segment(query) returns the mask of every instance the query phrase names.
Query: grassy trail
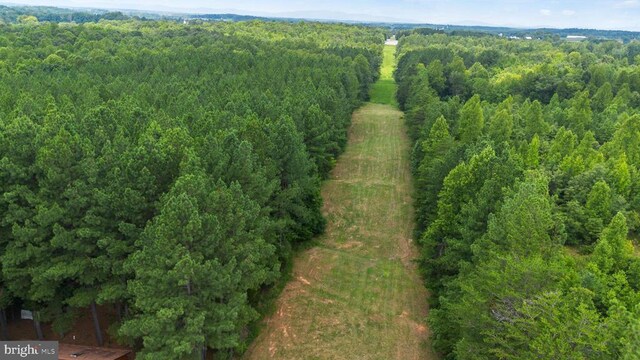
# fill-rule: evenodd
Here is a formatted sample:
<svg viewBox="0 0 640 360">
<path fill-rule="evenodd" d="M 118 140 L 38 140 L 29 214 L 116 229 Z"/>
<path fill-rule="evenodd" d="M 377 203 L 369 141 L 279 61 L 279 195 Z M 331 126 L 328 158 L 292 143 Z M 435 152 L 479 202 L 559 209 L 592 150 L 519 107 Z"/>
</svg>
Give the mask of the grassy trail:
<svg viewBox="0 0 640 360">
<path fill-rule="evenodd" d="M 391 75 L 394 65 L 394 47 L 385 47 L 385 57 L 381 77 L 372 90 L 372 100 L 354 114 L 346 152 L 341 156 L 329 180 L 323 184 L 324 213 L 328 220 L 327 232 L 317 240 L 318 245 L 300 254 L 295 261 L 292 280 L 285 288 L 276 305 L 277 311 L 265 320 L 265 327 L 245 355 L 245 359 L 432 359 L 425 320 L 428 296 L 413 260 L 418 256 L 411 237 L 414 225 L 409 164 L 410 142 L 406 135 L 401 113 L 394 105 L 395 84 Z"/>
<path fill-rule="evenodd" d="M 393 72 L 395 68 L 395 46 L 385 46 L 383 54 L 383 63 L 381 67 L 380 79 L 375 83 L 370 93 L 371 97 L 370 101 L 373 103 L 386 104 L 396 108 L 398 104 L 395 97 L 396 85 L 393 76 Z"/>
</svg>

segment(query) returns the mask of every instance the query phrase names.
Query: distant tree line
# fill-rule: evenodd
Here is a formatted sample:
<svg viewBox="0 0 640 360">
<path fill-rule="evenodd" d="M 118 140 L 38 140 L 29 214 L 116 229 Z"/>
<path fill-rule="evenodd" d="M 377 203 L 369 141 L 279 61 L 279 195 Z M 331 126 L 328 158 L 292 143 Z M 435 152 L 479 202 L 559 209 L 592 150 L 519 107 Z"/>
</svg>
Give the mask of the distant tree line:
<svg viewBox="0 0 640 360">
<path fill-rule="evenodd" d="M 397 96 L 415 144 L 412 160 L 416 191 L 417 236 L 422 247 L 422 266 L 427 286 L 432 292 L 429 320 L 435 348 L 447 359 L 640 359 L 640 259 L 634 245 L 640 237 L 640 60 L 637 43 L 599 42 L 565 43 L 512 41 L 495 37 L 479 37 L 413 34 L 402 37 L 399 46 L 399 65 L 395 75 L 399 88 Z"/>
<path fill-rule="evenodd" d="M 97 22 L 101 20 L 125 20 L 131 18 L 117 11 L 98 10 L 92 11 L 80 11 L 60 8 L 39 6 L 6 6 L 0 5 L 0 22 L 5 24 L 16 23 L 22 23 L 31 21 L 52 22 L 58 23 L 65 22 L 85 23 L 90 22 Z"/>
<path fill-rule="evenodd" d="M 384 26 L 388 28 L 399 38 L 413 34 L 426 35 L 430 35 L 439 33 L 444 34 L 444 33 L 455 36 L 475 36 L 479 37 L 488 36 L 499 36 L 503 37 L 516 36 L 522 39 L 528 35 L 534 39 L 541 39 L 555 41 L 565 41 L 567 36 L 575 35 L 588 37 L 593 42 L 615 40 L 627 43 L 640 40 L 640 32 L 635 31 L 613 30 L 584 29 L 576 28 L 563 29 L 545 28 L 516 28 L 502 27 L 480 26 L 446 25 L 424 24 L 425 25 L 397 24 L 388 24 Z"/>
<path fill-rule="evenodd" d="M 255 309 L 265 289 L 277 282 L 291 255 L 292 247 L 322 232 L 326 223 L 321 214 L 320 181 L 326 177 L 344 148 L 352 112 L 368 95 L 369 86 L 376 80 L 381 60 L 382 31 L 371 28 L 310 23 L 220 23 L 189 26 L 168 22 L 143 22 L 130 20 L 78 25 L 50 23 L 32 26 L 15 25 L 0 27 L 0 310 L 12 306 L 33 310 L 36 324 L 49 323 L 58 334 L 68 333 L 81 310 L 100 304 L 116 307 L 120 318 L 116 324 L 95 324 L 98 329 L 109 325 L 119 341 L 136 347 L 140 359 L 178 359 L 200 357 L 209 349 L 222 358 L 246 347 L 247 325 L 259 317 Z"/>
</svg>

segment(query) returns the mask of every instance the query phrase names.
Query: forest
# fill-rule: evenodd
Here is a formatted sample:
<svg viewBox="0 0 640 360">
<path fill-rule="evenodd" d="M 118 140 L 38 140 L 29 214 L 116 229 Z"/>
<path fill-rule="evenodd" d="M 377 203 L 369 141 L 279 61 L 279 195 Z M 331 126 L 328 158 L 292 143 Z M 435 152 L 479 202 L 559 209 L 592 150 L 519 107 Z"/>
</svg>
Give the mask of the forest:
<svg viewBox="0 0 640 360">
<path fill-rule="evenodd" d="M 510 40 L 494 36 L 461 36 L 410 32 L 401 38 L 398 49 L 399 64 L 394 76 L 399 86 L 397 95 L 413 140 L 412 167 L 415 183 L 417 238 L 421 246 L 421 264 L 427 288 L 431 291 L 429 321 L 435 349 L 446 359 L 640 359 L 640 262 L 638 246 L 640 223 L 640 43 L 636 41 L 627 45 L 614 41 L 583 42 Z"/>
<path fill-rule="evenodd" d="M 405 124 L 410 142 L 418 265 L 398 254 L 394 228 L 372 234 L 387 218 L 400 217 L 410 233 L 414 220 L 403 212 L 388 214 L 375 207 L 366 208 L 372 219 L 341 229 L 327 264 L 356 230 L 372 242 L 353 257 L 342 257 L 339 277 L 342 294 L 330 294 L 331 283 L 320 288 L 320 304 L 338 308 L 341 300 L 356 309 L 350 324 L 334 325 L 333 340 L 343 337 L 342 329 L 362 344 L 362 327 L 375 327 L 393 342 L 407 333 L 391 333 L 390 320 L 420 332 L 442 359 L 480 360 L 485 359 L 640 359 L 640 43 L 632 32 L 605 32 L 621 41 L 598 39 L 570 42 L 561 39 L 573 29 L 539 33 L 540 38 L 519 40 L 498 36 L 481 27 L 439 30 L 294 21 L 216 21 L 228 15 L 205 15 L 190 21 L 144 19 L 118 12 L 85 12 L 47 8 L 0 7 L 0 340 L 9 339 L 12 315 L 28 309 L 33 317 L 33 337 L 65 339 L 88 314 L 98 346 L 106 342 L 134 350 L 138 359 L 233 359 L 246 351 L 290 275 L 297 250 L 320 244 L 312 240 L 328 228 L 320 189 L 346 148 L 353 112 L 382 91 L 388 119 L 361 118 L 360 143 L 378 125 Z M 343 178 L 345 211 L 330 218 L 348 225 L 359 207 L 390 199 L 411 214 L 411 201 L 394 194 L 386 199 L 378 189 L 397 189 L 379 179 L 360 178 L 359 190 Z M 388 160 L 385 166 L 404 177 L 398 139 L 362 145 L 344 168 L 371 171 L 373 156 Z M 405 308 L 388 303 L 393 298 L 421 305 L 411 311 L 428 320 L 411 323 Z M 415 271 L 416 284 L 394 280 L 390 269 Z M 393 32 L 400 41 L 396 49 L 382 46 Z M 408 293 L 429 301 L 429 308 L 409 298 Z M 109 323 L 98 315 L 106 311 L 113 314 Z M 380 244 L 380 260 L 370 258 Z M 374 275 L 373 263 L 385 265 Z M 348 298 L 355 288 L 362 297 Z M 377 292 L 374 282 L 389 289 Z"/>
<path fill-rule="evenodd" d="M 17 24 L 0 26 L 0 323 L 6 338 L 6 310 L 19 308 L 32 310 L 37 334 L 41 339 L 45 325 L 61 337 L 68 333 L 81 312 L 91 308 L 100 344 L 100 326 L 120 343 L 135 348 L 138 359 L 166 359 L 201 358 L 208 351 L 224 358 L 243 351 L 249 338 L 248 325 L 259 317 L 258 310 L 268 289 L 279 282 L 289 264 L 293 247 L 324 231 L 319 186 L 343 150 L 352 111 L 364 101 L 379 72 L 384 34 L 381 29 L 330 24 L 265 22 L 181 24 L 165 21 L 101 21 L 97 23 L 39 23 L 25 19 Z M 95 307 L 115 308 L 119 318 L 112 324 L 99 324 Z"/>
</svg>

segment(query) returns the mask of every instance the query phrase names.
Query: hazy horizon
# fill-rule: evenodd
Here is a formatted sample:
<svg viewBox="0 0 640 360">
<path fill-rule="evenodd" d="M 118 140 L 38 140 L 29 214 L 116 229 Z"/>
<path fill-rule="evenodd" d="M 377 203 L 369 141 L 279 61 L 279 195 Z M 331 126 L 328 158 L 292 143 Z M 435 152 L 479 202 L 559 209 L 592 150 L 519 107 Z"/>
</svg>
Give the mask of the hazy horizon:
<svg viewBox="0 0 640 360">
<path fill-rule="evenodd" d="M 219 1 L 187 0 L 180 1 L 164 0 L 159 1 L 145 0 L 116 0 L 112 1 L 98 0 L 15 0 L 2 3 L 67 7 L 85 7 L 107 9 L 120 9 L 198 13 L 232 12 L 240 14 L 264 16 L 279 16 L 336 20 L 377 21 L 519 27 L 587 28 L 629 30 L 640 31 L 640 0 L 620 0 L 570 1 L 546 0 L 539 1 L 525 0 L 506 1 L 440 0 L 398 0 L 394 2 L 375 0 L 357 0 L 348 2 L 332 0 L 309 2 L 298 0 L 258 1 L 260 0 L 234 1 L 225 0 Z"/>
</svg>

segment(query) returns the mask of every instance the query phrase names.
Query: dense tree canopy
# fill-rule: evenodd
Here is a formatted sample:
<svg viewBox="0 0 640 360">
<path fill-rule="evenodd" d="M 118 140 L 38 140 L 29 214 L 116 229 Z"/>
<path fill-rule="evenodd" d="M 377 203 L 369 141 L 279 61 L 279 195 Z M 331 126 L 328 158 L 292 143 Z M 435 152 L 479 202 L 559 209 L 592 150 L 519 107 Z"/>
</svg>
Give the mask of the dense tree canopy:
<svg viewBox="0 0 640 360">
<path fill-rule="evenodd" d="M 613 41 L 572 43 L 545 40 L 521 41 L 489 36 L 455 36 L 435 33 L 424 35 L 407 33 L 401 38 L 398 51 L 400 61 L 395 76 L 399 86 L 397 97 L 400 105 L 406 112 L 406 120 L 415 145 L 413 153 L 418 229 L 426 284 L 433 292 L 430 320 L 436 349 L 447 359 L 630 359 L 638 357 L 638 339 L 633 330 L 637 328 L 640 305 L 639 259 L 631 240 L 639 240 L 640 179 L 638 175 L 640 140 L 640 68 L 627 57 L 636 51 L 637 44 L 624 45 Z"/>
<path fill-rule="evenodd" d="M 354 26 L 272 22 L 180 24 L 170 22 L 102 21 L 96 24 L 38 24 L 24 17 L 19 24 L 0 28 L 0 249 L 0 309 L 13 304 L 36 311 L 41 321 L 51 322 L 60 334 L 66 332 L 80 309 L 101 304 L 119 307 L 123 320 L 115 326 L 121 341 L 139 345 L 141 359 L 190 359 L 208 349 L 222 355 L 244 347 L 247 324 L 258 317 L 254 307 L 261 290 L 275 282 L 289 259 L 292 246 L 324 231 L 319 186 L 345 145 L 352 110 L 365 100 L 380 67 L 383 33 L 376 29 Z"/>
</svg>

